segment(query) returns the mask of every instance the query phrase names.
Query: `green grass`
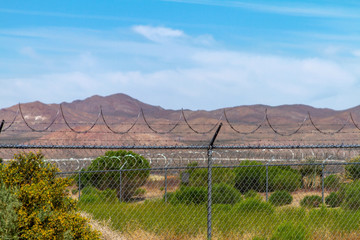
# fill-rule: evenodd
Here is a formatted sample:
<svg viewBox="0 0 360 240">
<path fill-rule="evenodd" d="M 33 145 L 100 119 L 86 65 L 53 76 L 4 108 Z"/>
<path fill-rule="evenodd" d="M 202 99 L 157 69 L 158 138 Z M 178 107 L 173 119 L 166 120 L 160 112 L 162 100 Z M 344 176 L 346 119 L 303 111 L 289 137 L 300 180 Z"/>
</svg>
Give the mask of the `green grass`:
<svg viewBox="0 0 360 240">
<path fill-rule="evenodd" d="M 341 208 L 328 208 L 324 207 L 308 209 L 310 208 L 285 206 L 281 207 L 275 207 L 268 203 L 252 198 L 242 200 L 234 205 L 226 204 L 214 204 L 212 210 L 212 217 L 213 234 L 218 237 L 214 239 L 251 239 L 257 237 L 269 239 L 275 234 L 291 230 L 291 226 L 283 230 L 281 226 L 290 222 L 296 226 L 305 226 L 306 233 L 313 239 L 332 239 L 332 236 L 356 236 L 348 239 L 357 239 L 360 235 L 360 211 L 350 210 L 345 210 Z M 101 190 L 96 196 L 94 189 L 88 189 L 88 193 L 83 195 L 78 205 L 81 210 L 92 214 L 95 219 L 110 219 L 112 228 L 120 231 L 130 233 L 139 230 L 160 236 L 170 233 L 178 239 L 196 239 L 196 236 L 206 236 L 207 226 L 207 208 L 206 204 L 177 204 L 165 203 L 162 199 L 148 200 L 141 202 L 125 203 L 105 197 Z M 113 193 L 107 191 L 107 195 L 111 196 Z M 87 199 L 87 195 L 92 196 Z"/>
</svg>

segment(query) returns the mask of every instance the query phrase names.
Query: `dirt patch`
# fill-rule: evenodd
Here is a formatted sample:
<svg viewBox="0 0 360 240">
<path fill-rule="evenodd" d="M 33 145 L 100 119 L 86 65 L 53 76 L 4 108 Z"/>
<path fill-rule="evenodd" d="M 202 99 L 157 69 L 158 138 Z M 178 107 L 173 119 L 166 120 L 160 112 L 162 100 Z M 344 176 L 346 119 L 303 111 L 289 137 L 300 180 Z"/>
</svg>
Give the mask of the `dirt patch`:
<svg viewBox="0 0 360 240">
<path fill-rule="evenodd" d="M 92 228 L 100 232 L 102 236 L 101 237 L 102 240 L 114 240 L 112 239 L 121 240 L 125 240 L 126 238 L 120 232 L 113 230 L 109 227 L 110 223 L 110 220 L 104 221 L 100 221 L 93 219 L 91 215 L 87 213 L 83 212 L 79 213 L 84 217 L 88 219 L 90 224 Z"/>
</svg>

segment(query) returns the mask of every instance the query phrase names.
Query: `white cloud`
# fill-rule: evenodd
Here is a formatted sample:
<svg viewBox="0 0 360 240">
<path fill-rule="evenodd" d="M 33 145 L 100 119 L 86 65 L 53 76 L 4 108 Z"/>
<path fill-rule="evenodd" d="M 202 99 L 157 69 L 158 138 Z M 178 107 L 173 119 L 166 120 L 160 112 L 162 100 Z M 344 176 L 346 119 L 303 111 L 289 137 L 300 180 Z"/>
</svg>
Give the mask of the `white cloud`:
<svg viewBox="0 0 360 240">
<path fill-rule="evenodd" d="M 351 53 L 356 57 L 360 57 L 360 49 L 356 50 L 355 50 Z"/>
<path fill-rule="evenodd" d="M 167 108 L 213 109 L 246 104 L 265 104 L 274 105 L 300 103 L 321 107 L 327 107 L 341 109 L 358 105 L 354 100 L 358 97 L 357 89 L 360 73 L 357 66 L 360 60 L 354 57 L 343 61 L 336 59 L 316 57 L 287 57 L 279 55 L 268 55 L 232 50 L 214 45 L 215 40 L 210 36 L 191 36 L 180 30 L 163 27 L 139 26 L 133 27 L 129 35 L 140 34 L 152 41 L 124 40 L 120 38 L 118 32 L 75 31 L 71 29 L 60 29 L 36 32 L 47 40 L 39 43 L 38 39 L 26 38 L 26 40 L 15 45 L 9 41 L 5 44 L 9 48 L 20 49 L 21 57 L 15 63 L 24 65 L 20 74 L 13 64 L 0 66 L 0 83 L 3 83 L 0 93 L 5 99 L 0 107 L 6 107 L 17 103 L 39 100 L 48 103 L 57 103 L 85 98 L 95 94 L 106 95 L 117 93 L 125 93 L 145 102 Z M 15 68 L 10 74 L 3 74 L 8 70 L 6 66 Z M 61 38 L 51 37 L 53 31 Z M 33 67 L 38 68 L 36 72 L 30 72 Z M 49 65 L 41 65 L 47 61 Z M 5 58 L 0 56 L 0 60 Z"/>
<path fill-rule="evenodd" d="M 240 8 L 254 11 L 272 13 L 287 15 L 296 16 L 322 17 L 339 18 L 359 18 L 359 16 L 356 12 L 349 8 L 335 8 L 320 6 L 322 5 L 310 4 L 294 5 L 289 2 L 286 4 L 275 4 L 272 2 L 269 4 L 260 4 L 244 1 L 234 1 L 212 0 L 162 0 L 169 2 L 177 2 L 181 3 L 194 4 L 215 6 L 219 6 L 233 8 Z"/>
<path fill-rule="evenodd" d="M 169 28 L 165 27 L 156 27 L 139 25 L 132 27 L 133 31 L 143 36 L 152 41 L 157 42 L 165 42 L 176 38 L 185 37 L 185 35 L 183 31 Z"/>
</svg>

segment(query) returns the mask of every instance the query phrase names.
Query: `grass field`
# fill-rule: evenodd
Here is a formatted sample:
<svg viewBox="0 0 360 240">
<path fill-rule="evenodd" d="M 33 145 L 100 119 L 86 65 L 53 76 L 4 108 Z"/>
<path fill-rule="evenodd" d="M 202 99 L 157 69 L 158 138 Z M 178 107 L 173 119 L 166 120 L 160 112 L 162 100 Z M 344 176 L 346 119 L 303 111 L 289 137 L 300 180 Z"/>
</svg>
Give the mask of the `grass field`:
<svg viewBox="0 0 360 240">
<path fill-rule="evenodd" d="M 214 205 L 212 211 L 213 239 L 252 239 L 259 237 L 258 239 L 270 239 L 279 228 L 285 224 L 290 224 L 296 228 L 289 227 L 288 231 L 292 231 L 293 236 L 304 234 L 305 238 L 297 239 L 360 239 L 360 211 L 345 210 L 341 208 L 329 208 L 323 207 L 311 209 L 295 206 L 289 206 L 275 207 L 261 200 L 247 199 L 233 205 L 223 204 Z M 83 194 L 78 204 L 81 210 L 90 214 L 95 219 L 102 221 L 107 221 L 111 228 L 121 233 L 125 239 L 135 239 L 142 235 L 149 239 L 206 239 L 207 225 L 207 213 L 206 204 L 195 205 L 165 203 L 161 198 L 129 203 L 119 202 L 110 191 L 104 192 L 94 189 Z"/>
</svg>

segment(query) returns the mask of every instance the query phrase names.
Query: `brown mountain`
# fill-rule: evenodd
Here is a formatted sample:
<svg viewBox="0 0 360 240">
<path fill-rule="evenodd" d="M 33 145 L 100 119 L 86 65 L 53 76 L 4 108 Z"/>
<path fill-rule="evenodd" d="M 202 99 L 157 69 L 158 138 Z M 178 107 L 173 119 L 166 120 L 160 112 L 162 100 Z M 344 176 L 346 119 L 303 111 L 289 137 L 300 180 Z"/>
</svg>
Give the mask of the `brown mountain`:
<svg viewBox="0 0 360 240">
<path fill-rule="evenodd" d="M 225 142 L 235 142 L 239 139 L 244 142 L 276 138 L 273 130 L 284 133 L 290 133 L 295 130 L 304 122 L 304 133 L 298 137 L 291 136 L 291 141 L 313 139 L 310 135 L 314 132 L 324 131 L 321 139 L 330 139 L 325 133 L 331 133 L 346 125 L 340 138 L 332 136 L 334 141 L 342 141 L 346 139 L 354 139 L 360 125 L 360 106 L 340 111 L 329 109 L 316 108 L 304 105 L 290 105 L 272 106 L 260 105 L 240 106 L 209 111 L 201 110 L 196 111 L 186 110 L 166 110 L 159 106 L 154 106 L 144 103 L 124 94 L 116 94 L 104 97 L 96 95 L 83 100 L 77 100 L 70 103 L 65 102 L 60 104 L 46 104 L 39 102 L 25 103 L 0 110 L 0 119 L 6 120 L 0 138 L 0 143 L 42 143 L 51 141 L 61 143 L 71 140 L 72 143 L 86 143 L 103 144 L 108 141 L 114 144 L 146 144 L 146 140 L 164 144 L 171 144 L 207 141 L 214 132 L 214 126 L 220 121 L 224 123 L 220 138 Z M 255 129 L 261 123 L 260 130 L 253 134 L 247 135 L 242 134 Z M 176 126 L 170 134 L 158 134 L 169 131 Z M 290 141 L 289 138 L 283 141 Z M 312 123 L 309 118 L 310 113 Z"/>
</svg>

